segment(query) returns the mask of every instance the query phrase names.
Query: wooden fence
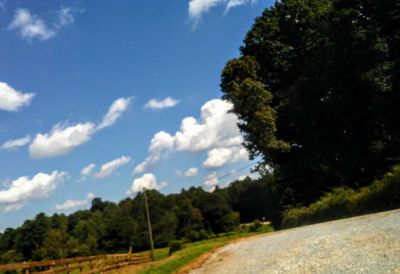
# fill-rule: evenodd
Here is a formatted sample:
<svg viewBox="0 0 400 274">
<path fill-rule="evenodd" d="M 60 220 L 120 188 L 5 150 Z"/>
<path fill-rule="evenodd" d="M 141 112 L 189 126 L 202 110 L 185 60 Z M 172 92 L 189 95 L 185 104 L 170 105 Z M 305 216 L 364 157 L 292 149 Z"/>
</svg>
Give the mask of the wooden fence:
<svg viewBox="0 0 400 274">
<path fill-rule="evenodd" d="M 17 271 L 20 273 L 28 274 L 33 273 L 39 274 L 40 273 L 44 274 L 61 273 L 79 273 L 86 274 L 103 273 L 121 268 L 130 265 L 144 263 L 150 261 L 150 256 L 143 254 L 129 254 L 120 254 L 104 255 L 72 258 L 66 259 L 19 263 L 0 265 L 0 273 L 8 271 Z"/>
</svg>

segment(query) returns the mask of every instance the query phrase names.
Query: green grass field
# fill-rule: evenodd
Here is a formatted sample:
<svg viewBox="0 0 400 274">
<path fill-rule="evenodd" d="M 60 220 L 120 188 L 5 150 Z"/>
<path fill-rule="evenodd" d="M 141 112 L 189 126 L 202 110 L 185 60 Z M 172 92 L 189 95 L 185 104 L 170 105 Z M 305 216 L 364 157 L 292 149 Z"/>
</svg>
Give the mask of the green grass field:
<svg viewBox="0 0 400 274">
<path fill-rule="evenodd" d="M 188 264 L 197 258 L 206 253 L 224 245 L 236 239 L 257 235 L 274 231 L 273 227 L 269 225 L 263 225 L 259 230 L 255 232 L 239 231 L 225 234 L 215 238 L 205 240 L 192 243 L 188 243 L 184 245 L 183 249 L 176 252 L 168 259 L 169 248 L 164 248 L 155 250 L 155 264 L 139 272 L 141 274 L 162 274 L 175 273 Z"/>
</svg>

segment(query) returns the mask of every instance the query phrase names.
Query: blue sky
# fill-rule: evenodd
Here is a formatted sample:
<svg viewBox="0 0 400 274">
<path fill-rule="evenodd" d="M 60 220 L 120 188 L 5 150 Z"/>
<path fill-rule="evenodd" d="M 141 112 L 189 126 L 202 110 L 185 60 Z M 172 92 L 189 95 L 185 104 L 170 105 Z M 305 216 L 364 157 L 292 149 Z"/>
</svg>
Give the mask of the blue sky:
<svg viewBox="0 0 400 274">
<path fill-rule="evenodd" d="M 2 1 L 0 8 L 0 230 L 20 225 L 25 219 L 34 217 L 39 212 L 50 214 L 57 212 L 69 213 L 79 209 L 88 207 L 92 198 L 98 196 L 105 200 L 118 201 L 128 196 L 132 197 L 144 187 L 157 189 L 164 193 L 178 192 L 191 186 L 202 186 L 208 190 L 248 174 L 252 164 L 247 158 L 247 153 L 241 145 L 241 136 L 236 126 L 237 118 L 232 114 L 227 114 L 230 104 L 221 100 L 219 84 L 221 71 L 228 60 L 239 55 L 239 48 L 245 35 L 258 15 L 273 1 L 263 0 L 119 1 Z"/>
</svg>

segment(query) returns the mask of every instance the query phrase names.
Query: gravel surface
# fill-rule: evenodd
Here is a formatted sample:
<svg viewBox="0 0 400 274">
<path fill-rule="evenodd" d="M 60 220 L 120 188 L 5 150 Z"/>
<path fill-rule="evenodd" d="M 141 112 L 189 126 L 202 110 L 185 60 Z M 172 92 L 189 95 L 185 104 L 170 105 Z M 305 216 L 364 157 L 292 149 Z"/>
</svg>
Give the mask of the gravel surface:
<svg viewBox="0 0 400 274">
<path fill-rule="evenodd" d="M 380 273 L 400 273 L 400 210 L 393 210 L 369 215 L 285 230 L 228 245 L 220 249 L 200 268 L 189 273 L 196 274 L 238 273 L 242 274 L 251 273 L 257 274 L 262 273 L 367 273 L 375 274 Z"/>
</svg>

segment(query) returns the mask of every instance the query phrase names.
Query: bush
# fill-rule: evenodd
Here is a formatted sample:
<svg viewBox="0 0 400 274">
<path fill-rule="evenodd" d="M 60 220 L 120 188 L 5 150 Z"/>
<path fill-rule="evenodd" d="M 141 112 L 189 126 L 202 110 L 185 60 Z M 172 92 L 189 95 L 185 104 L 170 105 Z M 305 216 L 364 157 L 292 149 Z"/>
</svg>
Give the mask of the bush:
<svg viewBox="0 0 400 274">
<path fill-rule="evenodd" d="M 183 249 L 183 242 L 178 240 L 174 240 L 169 243 L 169 256 L 170 256 L 175 252 L 179 250 Z"/>
<path fill-rule="evenodd" d="M 14 249 L 11 249 L 1 254 L 0 255 L 0 264 L 19 262 L 23 261 L 23 255 Z"/>
<path fill-rule="evenodd" d="M 260 220 L 256 219 L 257 220 L 254 220 L 252 224 L 249 227 L 249 232 L 255 232 L 259 231 L 262 227 L 263 225 Z"/>
<path fill-rule="evenodd" d="M 204 229 L 201 229 L 199 232 L 199 239 L 201 240 L 208 239 L 210 236 L 208 232 Z"/>
<path fill-rule="evenodd" d="M 221 220 L 221 227 L 223 231 L 224 232 L 228 232 L 233 230 L 240 225 L 240 217 L 238 212 L 230 212 L 222 217 Z"/>
<path fill-rule="evenodd" d="M 193 230 L 189 231 L 186 235 L 187 239 L 191 242 L 197 241 L 200 239 L 200 235 L 199 232 L 195 231 L 196 230 Z"/>
<path fill-rule="evenodd" d="M 396 165 L 391 172 L 386 173 L 381 180 L 376 180 L 369 186 L 355 190 L 343 187 L 333 189 L 332 192 L 327 193 L 314 203 L 307 207 L 294 208 L 290 208 L 284 211 L 282 223 L 282 227 L 291 227 L 325 221 L 379 211 L 392 209 L 400 207 L 400 165 Z"/>
</svg>

